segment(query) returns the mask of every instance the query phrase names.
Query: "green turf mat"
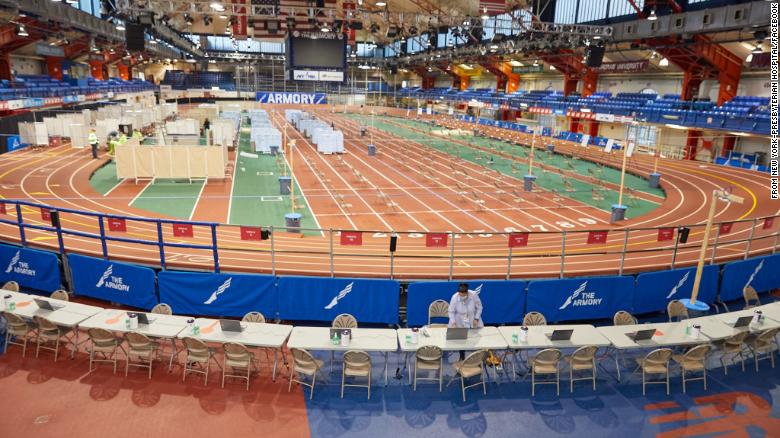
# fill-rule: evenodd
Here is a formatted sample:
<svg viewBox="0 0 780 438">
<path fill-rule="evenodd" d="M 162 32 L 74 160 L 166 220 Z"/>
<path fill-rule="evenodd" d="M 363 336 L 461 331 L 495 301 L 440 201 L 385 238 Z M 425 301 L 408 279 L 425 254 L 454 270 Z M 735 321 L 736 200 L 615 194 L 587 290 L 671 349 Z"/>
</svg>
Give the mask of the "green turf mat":
<svg viewBox="0 0 780 438">
<path fill-rule="evenodd" d="M 229 223 L 240 225 L 256 225 L 280 227 L 284 226 L 284 215 L 291 212 L 291 201 L 289 195 L 280 195 L 278 178 L 282 175 L 283 169 L 277 166 L 277 160 L 275 156 L 260 154 L 257 158 L 243 157 L 239 154 L 236 159 L 230 216 Z M 301 224 L 302 228 L 316 228 L 317 226 L 312 213 L 297 184 L 295 188 L 296 195 L 296 212 L 302 215 Z M 239 151 L 255 153 L 251 147 L 249 130 L 242 130 L 240 136 Z M 283 165 L 289 176 L 289 170 L 283 157 L 279 155 L 279 163 Z M 305 232 L 305 234 L 320 234 L 316 232 Z"/>
<path fill-rule="evenodd" d="M 90 184 L 93 189 L 102 195 L 104 195 L 122 181 L 116 177 L 116 165 L 112 160 L 95 171 L 90 178 Z"/>
<path fill-rule="evenodd" d="M 166 215 L 182 219 L 189 219 L 198 199 L 204 181 L 194 181 L 191 183 L 187 180 L 156 180 L 153 184 L 149 184 L 143 191 L 131 204 L 133 207 Z"/>
<path fill-rule="evenodd" d="M 541 145 L 534 155 L 535 166 L 534 173 L 537 177 L 536 184 L 543 189 L 556 191 L 562 196 L 570 198 L 606 211 L 611 211 L 611 206 L 619 201 L 617 190 L 611 190 L 572 178 L 566 178 L 554 170 L 544 171 L 537 167 L 541 163 L 569 173 L 575 173 L 585 176 L 596 176 L 602 180 L 619 184 L 620 171 L 585 160 L 575 159 L 559 154 L 551 154 L 543 150 Z M 423 144 L 479 165 L 492 168 L 503 174 L 520 179 L 529 171 L 527 163 L 515 163 L 511 160 L 489 152 L 459 144 L 430 133 L 431 128 L 428 124 L 414 120 L 381 116 L 377 116 L 373 121 L 374 127 L 385 132 Z M 453 138 L 473 145 L 522 158 L 527 158 L 530 151 L 529 147 L 510 144 L 505 142 L 481 137 L 465 136 L 457 136 Z M 628 205 L 627 217 L 636 217 L 647 213 L 657 208 L 658 204 L 638 199 L 634 199 L 624 194 L 623 204 Z M 650 188 L 646 179 L 626 173 L 626 187 L 663 197 L 663 190 Z M 371 125 L 371 120 L 366 116 L 351 114 L 347 116 L 358 120 Z M 603 195 L 603 200 L 593 199 L 594 188 Z"/>
</svg>

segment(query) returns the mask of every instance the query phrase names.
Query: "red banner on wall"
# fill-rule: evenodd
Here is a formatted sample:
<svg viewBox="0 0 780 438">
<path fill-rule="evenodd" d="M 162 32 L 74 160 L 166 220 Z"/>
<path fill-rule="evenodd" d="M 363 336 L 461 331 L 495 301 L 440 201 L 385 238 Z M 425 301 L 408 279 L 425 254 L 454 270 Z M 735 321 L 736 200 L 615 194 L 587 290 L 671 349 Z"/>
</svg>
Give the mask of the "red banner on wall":
<svg viewBox="0 0 780 438">
<path fill-rule="evenodd" d="M 720 234 L 723 235 L 730 233 L 732 229 L 733 223 L 728 222 L 726 223 L 721 223 L 719 229 Z"/>
<path fill-rule="evenodd" d="M 232 0 L 233 6 L 231 6 L 233 14 L 231 18 L 232 22 L 232 35 L 235 40 L 246 39 L 248 34 L 247 31 L 247 17 L 246 13 L 247 11 L 246 7 L 238 5 L 247 4 L 246 0 Z"/>
<path fill-rule="evenodd" d="M 528 242 L 529 233 L 510 233 L 508 241 L 508 247 L 511 248 L 519 247 L 523 247 L 527 246 Z"/>
<path fill-rule="evenodd" d="M 602 244 L 606 243 L 607 239 L 607 231 L 590 231 L 588 234 L 587 244 Z"/>
<path fill-rule="evenodd" d="M 658 231 L 658 239 L 657 237 L 658 242 L 672 240 L 674 236 L 674 228 L 660 228 Z"/>
<path fill-rule="evenodd" d="M 41 208 L 40 211 L 42 220 L 45 221 L 49 222 L 51 219 L 51 213 L 49 209 L 45 208 Z"/>
<path fill-rule="evenodd" d="M 241 240 L 258 240 L 256 241 L 262 240 L 262 231 L 261 227 L 241 226 L 240 229 L 240 236 Z"/>
<path fill-rule="evenodd" d="M 110 231 L 117 232 L 126 232 L 126 220 L 122 218 L 108 218 L 108 227 Z"/>
<path fill-rule="evenodd" d="M 362 232 L 358 231 L 342 231 L 340 235 L 340 244 L 346 246 L 350 245 L 357 246 L 362 245 Z"/>
<path fill-rule="evenodd" d="M 193 237 L 194 233 L 193 232 L 193 228 L 192 224 L 175 223 L 173 226 L 173 235 L 176 237 Z"/>
<path fill-rule="evenodd" d="M 447 233 L 427 233 L 426 236 L 426 247 L 447 247 L 448 235 Z"/>
</svg>

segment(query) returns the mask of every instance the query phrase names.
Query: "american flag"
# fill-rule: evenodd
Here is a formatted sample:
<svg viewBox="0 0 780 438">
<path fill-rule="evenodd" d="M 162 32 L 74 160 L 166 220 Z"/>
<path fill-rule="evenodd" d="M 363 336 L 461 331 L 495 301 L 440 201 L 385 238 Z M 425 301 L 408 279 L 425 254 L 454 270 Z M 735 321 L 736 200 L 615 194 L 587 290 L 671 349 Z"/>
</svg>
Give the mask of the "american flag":
<svg viewBox="0 0 780 438">
<path fill-rule="evenodd" d="M 266 19 L 260 19 L 252 20 L 250 24 L 254 31 L 254 38 L 282 38 L 288 29 L 287 24 L 287 16 L 295 16 L 295 30 L 304 31 L 315 31 L 320 29 L 316 25 L 309 24 L 307 10 L 312 6 L 312 2 L 305 0 L 251 0 L 251 4 L 255 6 L 261 6 L 267 8 L 274 8 L 279 23 L 278 28 L 278 32 L 274 34 L 269 33 L 266 28 Z M 324 3 L 325 8 L 336 8 L 337 4 L 337 0 L 325 0 Z M 296 8 L 293 15 L 292 7 Z"/>
<path fill-rule="evenodd" d="M 479 0 L 479 12 L 482 13 L 486 9 L 489 15 L 493 15 L 502 13 L 506 12 L 506 0 Z"/>
</svg>

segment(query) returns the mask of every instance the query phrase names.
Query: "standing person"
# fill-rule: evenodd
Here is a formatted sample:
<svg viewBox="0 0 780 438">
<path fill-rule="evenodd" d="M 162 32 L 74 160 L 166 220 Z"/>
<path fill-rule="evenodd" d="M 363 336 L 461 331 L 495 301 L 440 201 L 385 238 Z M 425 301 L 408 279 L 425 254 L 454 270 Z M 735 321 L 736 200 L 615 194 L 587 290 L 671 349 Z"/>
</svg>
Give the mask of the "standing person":
<svg viewBox="0 0 780 438">
<path fill-rule="evenodd" d="M 474 328 L 485 327 L 481 318 L 483 307 L 479 296 L 473 291 L 469 290 L 467 283 L 460 283 L 457 291 L 451 298 L 449 305 L 449 320 L 448 327 L 469 328 Z M 465 353 L 462 349 L 459 353 L 462 361 L 465 357 Z"/>
<path fill-rule="evenodd" d="M 142 143 L 144 138 L 142 133 L 141 132 L 138 128 L 135 128 L 133 131 L 132 138 L 137 139 L 139 142 L 140 145 L 141 141 Z"/>
<path fill-rule="evenodd" d="M 88 137 L 88 142 L 90 145 L 93 158 L 93 159 L 97 159 L 98 157 L 97 153 L 98 149 L 99 143 L 98 137 L 97 137 L 95 128 L 92 128 Z"/>
<path fill-rule="evenodd" d="M 207 135 L 207 133 L 210 128 L 210 122 L 208 118 L 205 118 L 203 123 L 203 127 L 204 135 Z"/>
</svg>

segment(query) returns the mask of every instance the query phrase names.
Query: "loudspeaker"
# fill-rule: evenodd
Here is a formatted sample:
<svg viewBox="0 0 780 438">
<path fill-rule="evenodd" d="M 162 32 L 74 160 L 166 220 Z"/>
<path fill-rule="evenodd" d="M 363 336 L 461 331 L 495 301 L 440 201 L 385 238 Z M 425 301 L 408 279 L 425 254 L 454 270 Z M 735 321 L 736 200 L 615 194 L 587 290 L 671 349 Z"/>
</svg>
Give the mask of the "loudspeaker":
<svg viewBox="0 0 780 438">
<path fill-rule="evenodd" d="M 127 23 L 125 32 L 126 40 L 126 49 L 129 51 L 144 51 L 145 47 L 144 32 L 145 26 L 139 24 L 131 23 Z"/>
<path fill-rule="evenodd" d="M 681 243 L 687 243 L 688 238 L 690 231 L 690 229 L 686 227 L 680 227 L 678 230 L 678 242 Z"/>
<path fill-rule="evenodd" d="M 600 67 L 602 64 L 605 51 L 605 47 L 601 46 L 590 46 L 586 51 L 586 65 L 589 67 Z"/>
<path fill-rule="evenodd" d="M 60 221 L 59 212 L 56 210 L 50 210 L 50 214 L 51 226 L 55 228 L 60 228 Z"/>
<path fill-rule="evenodd" d="M 261 240 L 268 240 L 270 236 L 270 231 L 266 229 L 262 229 L 261 232 Z"/>
<path fill-rule="evenodd" d="M 390 236 L 390 243 L 389 250 L 391 253 L 396 251 L 397 246 L 397 242 L 398 236 L 394 234 Z"/>
</svg>

